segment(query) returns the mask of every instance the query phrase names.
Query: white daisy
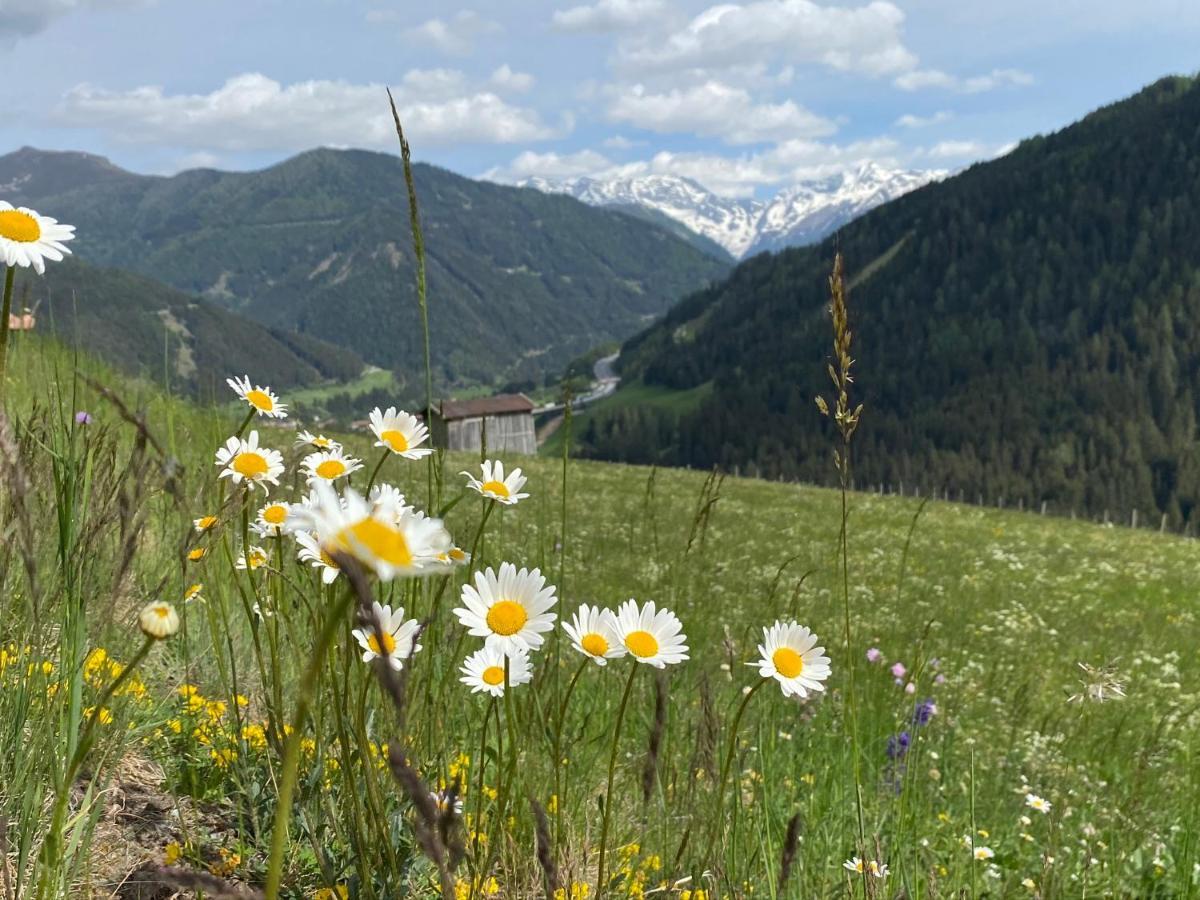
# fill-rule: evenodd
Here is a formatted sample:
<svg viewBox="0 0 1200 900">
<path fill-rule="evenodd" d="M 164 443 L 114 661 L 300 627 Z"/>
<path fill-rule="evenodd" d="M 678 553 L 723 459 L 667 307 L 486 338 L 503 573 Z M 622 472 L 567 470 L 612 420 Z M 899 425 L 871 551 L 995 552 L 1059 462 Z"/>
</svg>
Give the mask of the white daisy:
<svg viewBox="0 0 1200 900">
<path fill-rule="evenodd" d="M 219 522 L 218 517 L 213 515 L 206 515 L 193 520 L 194 530 L 198 533 L 208 531 L 215 527 Z"/>
<path fill-rule="evenodd" d="M 878 878 L 884 878 L 889 874 L 887 864 L 880 864 L 873 860 L 863 861 L 859 857 L 855 856 L 843 863 L 843 868 L 849 871 L 857 874 L 861 874 L 865 871 Z"/>
<path fill-rule="evenodd" d="M 286 405 L 281 403 L 276 395 L 271 391 L 269 387 L 252 385 L 247 375 L 239 379 L 231 378 L 227 379 L 227 383 L 233 391 L 255 411 L 258 415 L 275 418 L 287 418 Z"/>
<path fill-rule="evenodd" d="M 306 471 L 309 484 L 319 481 L 331 482 L 337 479 L 348 475 L 362 468 L 361 460 L 345 456 L 342 450 L 339 448 L 310 454 L 302 462 L 302 468 Z"/>
<path fill-rule="evenodd" d="M 290 504 L 284 501 L 274 501 L 265 505 L 258 510 L 253 527 L 258 534 L 263 537 L 277 536 L 285 532 L 287 523 L 290 513 Z"/>
<path fill-rule="evenodd" d="M 408 504 L 403 493 L 394 485 L 385 483 L 373 485 L 368 498 L 378 511 L 387 511 L 389 515 L 397 517 L 407 512 L 416 512 L 415 508 Z"/>
<path fill-rule="evenodd" d="M 973 848 L 973 856 L 976 861 L 985 861 L 994 858 L 995 854 L 989 847 L 983 846 L 978 846 Z"/>
<path fill-rule="evenodd" d="M 809 691 L 824 691 L 822 682 L 830 676 L 830 659 L 824 655 L 825 647 L 816 647 L 817 638 L 809 629 L 794 622 L 777 622 L 772 627 L 763 629 L 763 641 L 757 648 L 761 658 L 756 664 L 762 677 L 777 679 L 784 695 L 806 697 Z"/>
<path fill-rule="evenodd" d="M 220 473 L 220 477 L 229 477 L 234 484 L 245 482 L 248 487 L 261 486 L 266 490 L 268 484 L 278 485 L 278 480 L 284 471 L 282 455 L 277 451 L 259 447 L 257 431 L 250 431 L 249 440 L 230 436 L 225 445 L 216 452 L 216 464 L 225 467 Z"/>
<path fill-rule="evenodd" d="M 377 438 L 375 446 L 385 448 L 396 454 L 408 459 L 414 460 L 422 458 L 432 453 L 432 449 L 418 447 L 429 438 L 428 428 L 410 413 L 390 407 L 384 412 L 377 407 L 369 415 L 370 428 Z"/>
<path fill-rule="evenodd" d="M 385 581 L 399 575 L 424 575 L 439 572 L 437 557 L 453 545 L 450 536 L 440 520 L 408 512 L 394 519 L 387 509 L 379 510 L 348 487 L 340 497 L 326 481 L 316 481 L 311 504 L 293 508 L 294 526 L 315 532 L 321 548 L 332 557 L 338 552 L 346 553 L 373 570 Z"/>
<path fill-rule="evenodd" d="M 201 601 L 204 599 L 202 595 L 203 585 L 200 583 L 194 583 L 187 588 L 184 592 L 183 597 L 184 602 Z"/>
<path fill-rule="evenodd" d="M 617 635 L 615 614 L 610 610 L 583 604 L 576 612 L 570 622 L 563 621 L 563 628 L 570 637 L 576 650 L 589 657 L 599 666 L 605 666 L 608 659 L 624 656 L 627 652 Z"/>
<path fill-rule="evenodd" d="M 248 554 L 244 553 L 240 554 L 235 563 L 235 567 L 240 570 L 244 570 L 248 568 L 252 571 L 256 570 L 267 563 L 269 558 L 265 550 L 258 546 L 250 546 Z"/>
<path fill-rule="evenodd" d="M 652 600 L 640 608 L 636 600 L 630 599 L 620 606 L 616 615 L 616 632 L 621 643 L 638 662 L 662 668 L 669 664 L 676 664 L 688 660 L 686 638 L 682 631 L 682 624 L 672 611 L 666 609 L 658 610 Z"/>
<path fill-rule="evenodd" d="M 514 505 L 519 501 L 528 497 L 528 493 L 519 493 L 527 480 L 521 473 L 521 468 L 515 468 L 506 478 L 503 463 L 498 460 L 487 460 L 482 463 L 482 477 L 477 479 L 468 472 L 464 471 L 459 473 L 467 477 L 469 486 L 484 496 L 506 505 Z"/>
<path fill-rule="evenodd" d="M 1025 799 L 1027 807 L 1045 814 L 1050 812 L 1052 804 L 1045 799 L 1032 793 L 1027 793 Z"/>
<path fill-rule="evenodd" d="M 337 442 L 329 438 L 322 434 L 315 435 L 309 431 L 305 430 L 299 432 L 295 443 L 298 446 L 310 446 L 320 450 L 327 450 L 340 449 L 341 445 Z"/>
<path fill-rule="evenodd" d="M 139 627 L 147 637 L 156 640 L 164 639 L 173 635 L 178 631 L 180 624 L 179 616 L 171 604 L 161 601 L 148 604 L 141 611 L 139 615 Z"/>
<path fill-rule="evenodd" d="M 522 646 L 507 655 L 496 646 L 486 646 L 467 658 L 460 669 L 464 677 L 460 678 L 461 682 L 471 687 L 472 693 L 486 692 L 495 697 L 503 697 L 506 677 L 505 672 L 506 661 L 508 666 L 507 681 L 511 687 L 532 681 L 532 672 L 527 651 Z"/>
<path fill-rule="evenodd" d="M 444 814 L 450 810 L 450 793 L 447 791 L 431 791 L 430 796 L 438 812 Z M 462 814 L 464 805 L 461 796 L 455 796 L 454 801 L 454 813 L 458 815 Z"/>
<path fill-rule="evenodd" d="M 403 607 L 398 607 L 394 612 L 389 605 L 382 605 L 376 601 L 373 605 L 374 616 L 379 620 L 383 634 L 383 647 L 379 643 L 374 621 L 363 628 L 354 629 L 352 633 L 364 651 L 362 658 L 365 663 L 377 657 L 386 657 L 391 667 L 396 670 L 402 669 L 404 662 L 422 649 L 422 645 L 413 643 L 420 623 L 415 619 L 404 620 L 405 611 Z"/>
<path fill-rule="evenodd" d="M 316 536 L 307 532 L 297 532 L 295 536 L 299 548 L 298 555 L 299 560 L 306 562 L 319 569 L 324 584 L 330 584 L 340 575 L 340 570 L 333 558 L 323 550 Z"/>
<path fill-rule="evenodd" d="M 0 264 L 11 266 L 32 267 L 40 276 L 45 270 L 45 259 L 61 261 L 64 254 L 70 254 L 64 243 L 74 238 L 74 227 L 58 223 L 56 219 L 44 216 L 31 209 L 24 207 L 15 208 L 7 201 L 0 201 Z"/>
<path fill-rule="evenodd" d="M 491 568 L 475 573 L 475 585 L 464 584 L 460 598 L 464 606 L 453 611 L 472 636 L 485 638 L 487 645 L 508 652 L 518 649 L 537 650 L 544 642 L 543 633 L 553 630 L 556 614 L 547 611 L 557 603 L 554 585 L 546 586 L 546 580 L 536 568 L 531 571 L 516 568 L 512 563 L 501 563 L 499 575 Z"/>
<path fill-rule="evenodd" d="M 438 556 L 437 561 L 447 568 L 452 569 L 465 565 L 471 560 L 471 554 L 454 545 L 448 550 Z"/>
</svg>

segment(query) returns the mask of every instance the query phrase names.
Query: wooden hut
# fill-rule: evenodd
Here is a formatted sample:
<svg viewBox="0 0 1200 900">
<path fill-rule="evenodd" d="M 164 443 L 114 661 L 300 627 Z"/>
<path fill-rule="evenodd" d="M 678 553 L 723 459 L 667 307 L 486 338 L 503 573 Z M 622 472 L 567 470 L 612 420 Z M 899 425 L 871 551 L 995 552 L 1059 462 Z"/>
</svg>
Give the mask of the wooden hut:
<svg viewBox="0 0 1200 900">
<path fill-rule="evenodd" d="M 443 400 L 438 408 L 434 410 L 431 430 L 434 445 L 452 450 L 480 451 L 485 432 L 488 451 L 528 454 L 535 454 L 537 449 L 535 426 L 532 414 L 534 403 L 523 392 L 468 400 Z"/>
</svg>

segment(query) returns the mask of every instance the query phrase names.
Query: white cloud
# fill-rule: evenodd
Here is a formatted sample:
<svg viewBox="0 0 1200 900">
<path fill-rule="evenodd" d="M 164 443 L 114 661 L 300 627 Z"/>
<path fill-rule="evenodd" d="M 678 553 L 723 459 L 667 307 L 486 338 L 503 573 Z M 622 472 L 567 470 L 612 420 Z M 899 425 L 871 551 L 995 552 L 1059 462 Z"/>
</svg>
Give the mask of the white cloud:
<svg viewBox="0 0 1200 900">
<path fill-rule="evenodd" d="M 621 150 L 626 150 L 631 149 L 636 146 L 644 145 L 646 141 L 635 141 L 618 134 L 605 139 L 602 143 L 607 148 Z"/>
<path fill-rule="evenodd" d="M 909 114 L 901 115 L 895 122 L 895 126 L 906 128 L 921 128 L 943 123 L 953 119 L 953 113 L 946 111 L 940 111 L 928 116 Z"/>
<path fill-rule="evenodd" d="M 175 171 L 181 171 L 190 169 L 207 168 L 216 168 L 221 159 L 215 154 L 204 151 L 197 151 L 185 155 L 179 158 L 176 162 Z"/>
<path fill-rule="evenodd" d="M 340 81 L 310 81 L 284 85 L 256 72 L 230 77 L 223 86 L 207 94 L 168 94 L 160 86 L 145 86 L 122 92 L 84 84 L 69 90 L 52 115 L 59 125 L 102 129 L 117 139 L 210 151 L 301 150 L 316 145 L 390 147 L 396 140 L 383 84 L 356 84 Z M 443 70 L 409 72 L 393 93 L 407 133 L 417 148 L 460 143 L 505 143 L 535 141 L 562 136 L 569 123 L 556 128 L 546 125 L 535 110 L 511 105 L 489 90 L 469 90 L 459 74 Z M 457 95 L 449 88 L 459 84 L 465 92 Z"/>
<path fill-rule="evenodd" d="M 615 97 L 608 109 L 608 118 L 660 133 L 684 132 L 707 136 L 719 136 L 729 143 L 738 144 L 830 135 L 837 129 L 834 123 L 807 110 L 790 100 L 775 104 L 756 104 L 748 92 L 710 79 L 701 85 L 654 94 L 641 85 L 636 85 Z"/>
<path fill-rule="evenodd" d="M 491 85 L 498 90 L 519 93 L 524 93 L 531 89 L 535 82 L 534 77 L 527 73 L 515 71 L 507 64 L 503 64 L 492 72 L 489 80 Z"/>
<path fill-rule="evenodd" d="M 822 6 L 811 0 L 760 0 L 742 5 L 729 3 L 710 7 L 664 39 L 652 34 L 641 40 L 627 43 L 619 49 L 618 62 L 632 70 L 710 70 L 758 64 L 777 58 L 790 65 L 820 63 L 833 69 L 871 75 L 893 75 L 915 69 L 918 59 L 902 42 L 903 11 L 887 0 L 875 0 L 858 7 Z"/>
<path fill-rule="evenodd" d="M 935 159 L 949 159 L 980 158 L 992 155 L 988 147 L 980 142 L 972 140 L 948 140 L 937 143 L 924 154 Z"/>
<path fill-rule="evenodd" d="M 75 12 L 144 6 L 152 4 L 154 0 L 0 0 L 0 37 L 6 36 L 10 39 L 32 35 L 44 30 L 52 21 Z"/>
<path fill-rule="evenodd" d="M 583 5 L 553 12 L 552 23 L 557 30 L 575 32 L 607 32 L 633 28 L 662 13 L 666 7 L 664 0 L 600 0 L 592 6 Z"/>
<path fill-rule="evenodd" d="M 936 69 L 918 69 L 898 75 L 893 82 L 903 90 L 912 91 L 928 88 L 941 88 L 967 94 L 981 93 L 1005 86 L 1027 86 L 1032 84 L 1034 79 L 1030 74 L 1016 69 L 995 69 L 989 74 L 964 78 L 952 75 Z"/>
<path fill-rule="evenodd" d="M 473 10 L 461 10 L 451 19 L 433 18 L 417 26 L 404 30 L 404 37 L 411 43 L 422 45 L 430 45 L 447 54 L 458 56 L 464 56 L 470 54 L 477 39 L 500 30 L 498 23 L 485 19 Z M 367 18 L 371 18 L 373 14 L 369 13 Z"/>
<path fill-rule="evenodd" d="M 889 138 L 878 138 L 842 146 L 807 140 L 787 141 L 762 152 L 730 156 L 698 152 L 678 153 L 660 152 L 647 159 L 619 164 L 600 153 L 590 150 L 564 154 L 523 152 L 506 166 L 491 169 L 482 176 L 497 181 L 511 182 L 537 176 L 553 179 L 578 177 L 615 178 L 652 174 L 667 174 L 690 178 L 716 193 L 732 197 L 750 197 L 759 187 L 789 185 L 800 181 L 825 177 L 872 162 L 889 167 L 901 166 L 897 144 Z"/>
</svg>

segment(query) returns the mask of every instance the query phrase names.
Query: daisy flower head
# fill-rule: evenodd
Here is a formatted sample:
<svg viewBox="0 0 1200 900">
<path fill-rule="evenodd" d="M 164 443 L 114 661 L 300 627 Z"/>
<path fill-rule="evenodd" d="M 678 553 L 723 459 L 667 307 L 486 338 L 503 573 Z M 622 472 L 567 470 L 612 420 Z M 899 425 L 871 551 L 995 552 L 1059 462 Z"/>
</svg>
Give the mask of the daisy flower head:
<svg viewBox="0 0 1200 900">
<path fill-rule="evenodd" d="M 980 845 L 973 847 L 973 856 L 976 861 L 985 861 L 994 858 L 995 854 L 989 847 Z"/>
<path fill-rule="evenodd" d="M 1043 814 L 1047 814 L 1051 811 L 1052 804 L 1045 799 L 1032 793 L 1027 793 L 1025 797 L 1026 806 Z"/>
<path fill-rule="evenodd" d="M 638 601 L 631 599 L 621 605 L 616 614 L 616 632 L 621 645 L 640 663 L 644 663 L 662 669 L 667 665 L 680 663 L 688 659 L 688 649 L 680 620 L 668 609 L 658 609 L 652 600 L 639 608 Z"/>
<path fill-rule="evenodd" d="M 817 638 L 808 628 L 791 621 L 783 622 L 776 621 L 775 625 L 763 628 L 763 643 L 758 645 L 760 660 L 756 663 L 763 678 L 773 678 L 779 682 L 784 696 L 806 697 L 810 691 L 824 691 L 823 683 L 830 675 L 830 658 L 824 655 L 825 648 L 816 646 Z"/>
<path fill-rule="evenodd" d="M 280 535 L 285 531 L 291 508 L 290 503 L 283 501 L 274 501 L 266 504 L 258 510 L 254 524 L 256 532 L 264 537 Z"/>
<path fill-rule="evenodd" d="M 216 453 L 216 465 L 224 467 L 218 477 L 228 477 L 235 485 L 244 483 L 250 490 L 259 485 L 266 491 L 268 484 L 277 486 L 284 471 L 282 456 L 278 451 L 260 447 L 257 431 L 251 431 L 248 440 L 233 435 Z"/>
<path fill-rule="evenodd" d="M 324 584 L 329 585 L 340 575 L 340 569 L 335 561 L 322 547 L 315 534 L 304 532 L 298 532 L 295 536 L 299 546 L 298 559 L 303 562 L 308 562 L 315 568 L 319 569 Z"/>
<path fill-rule="evenodd" d="M 161 640 L 173 635 L 178 631 L 180 624 L 179 616 L 173 606 L 167 602 L 158 601 L 146 605 L 139 614 L 138 623 L 141 630 L 148 638 L 155 640 Z"/>
<path fill-rule="evenodd" d="M 206 515 L 193 520 L 194 530 L 198 533 L 206 532 L 212 529 L 218 524 L 219 520 L 217 516 L 211 515 Z"/>
<path fill-rule="evenodd" d="M 418 446 L 428 440 L 429 434 L 428 428 L 416 416 L 390 406 L 386 412 L 377 407 L 369 415 L 370 428 L 377 438 L 375 446 L 385 448 L 395 454 L 411 460 L 418 460 L 432 453 L 432 449 Z"/>
<path fill-rule="evenodd" d="M 303 430 L 298 433 L 296 441 L 296 446 L 310 446 L 318 450 L 327 450 L 340 449 L 341 445 L 337 442 L 329 438 L 322 434 L 314 435 L 311 431 Z"/>
<path fill-rule="evenodd" d="M 471 560 L 471 554 L 456 546 L 452 546 L 450 549 L 438 556 L 438 562 L 447 568 L 452 569 L 465 565 Z"/>
<path fill-rule="evenodd" d="M 452 541 L 441 520 L 406 511 L 394 518 L 387 509 L 381 510 L 348 487 L 340 497 L 327 482 L 317 481 L 309 503 L 293 510 L 296 526 L 314 532 L 322 550 L 332 558 L 338 553 L 345 553 L 371 569 L 385 581 L 399 575 L 410 576 L 432 574 L 440 570 L 436 557 L 452 547 Z"/>
<path fill-rule="evenodd" d="M 268 556 L 265 550 L 258 546 L 250 546 L 248 553 L 244 552 L 238 556 L 234 567 L 240 570 L 250 569 L 252 571 L 256 570 L 264 565 L 268 562 Z"/>
<path fill-rule="evenodd" d="M 616 615 L 610 610 L 582 604 L 573 616 L 571 622 L 563 621 L 563 628 L 570 637 L 576 650 L 590 658 L 599 666 L 605 666 L 608 659 L 622 657 L 628 652 L 618 637 L 616 626 Z"/>
<path fill-rule="evenodd" d="M 9 266 L 32 267 L 40 275 L 44 274 L 46 259 L 61 261 L 64 254 L 71 254 L 64 242 L 74 239 L 74 227 L 58 223 L 56 219 L 41 215 L 34 210 L 24 207 L 14 207 L 6 201 L 0 201 L 0 264 Z"/>
<path fill-rule="evenodd" d="M 377 657 L 386 658 L 390 666 L 397 671 L 403 668 L 404 662 L 423 647 L 414 641 L 419 628 L 419 622 L 415 619 L 404 620 L 405 612 L 403 606 L 393 610 L 389 605 L 382 605 L 376 601 L 373 605 L 373 619 L 364 627 L 353 630 L 352 634 L 364 651 L 362 656 L 363 662 L 369 662 Z M 380 626 L 383 642 L 381 647 L 375 625 L 377 620 Z"/>
<path fill-rule="evenodd" d="M 203 601 L 202 591 L 204 586 L 200 583 L 194 583 L 185 590 L 183 596 L 184 603 L 195 601 Z"/>
<path fill-rule="evenodd" d="M 252 385 L 247 375 L 240 378 L 227 378 L 227 384 L 257 415 L 275 418 L 287 418 L 286 405 L 281 403 L 276 395 L 271 391 L 269 387 Z"/>
<path fill-rule="evenodd" d="M 451 792 L 447 791 L 432 791 L 430 796 L 438 812 L 442 814 L 449 813 L 451 806 Z M 453 812 L 457 815 L 461 815 L 463 811 L 463 801 L 460 796 L 455 795 L 453 802 Z"/>
<path fill-rule="evenodd" d="M 368 498 L 377 510 L 386 512 L 394 517 L 398 517 L 406 512 L 415 512 L 415 508 L 407 504 L 405 496 L 398 487 L 383 482 L 372 487 Z"/>
<path fill-rule="evenodd" d="M 521 500 L 527 498 L 529 494 L 520 492 L 528 479 L 522 475 L 519 467 L 514 469 L 506 477 L 502 461 L 497 460 L 485 460 L 481 467 L 481 478 L 476 478 L 466 471 L 459 473 L 467 477 L 469 487 L 475 490 L 485 497 L 506 505 L 514 505 Z"/>
<path fill-rule="evenodd" d="M 319 481 L 331 482 L 348 475 L 362 468 L 361 460 L 346 456 L 340 448 L 310 454 L 300 464 L 307 474 L 308 483 L 312 484 Z"/>
<path fill-rule="evenodd" d="M 462 606 L 453 612 L 472 636 L 483 637 L 488 645 L 510 653 L 516 649 L 538 650 L 544 642 L 543 634 L 553 629 L 556 615 L 548 610 L 556 604 L 555 587 L 547 584 L 539 569 L 517 569 L 512 563 L 501 563 L 499 575 L 490 567 L 483 572 L 475 572 L 475 585 L 464 584 L 461 593 Z"/>
<path fill-rule="evenodd" d="M 459 680 L 471 688 L 472 693 L 486 692 L 497 698 L 504 696 L 507 664 L 507 683 L 512 686 L 528 683 L 533 678 L 527 650 L 520 646 L 507 654 L 496 646 L 486 645 L 466 659 L 460 669 L 464 676 Z"/>
</svg>

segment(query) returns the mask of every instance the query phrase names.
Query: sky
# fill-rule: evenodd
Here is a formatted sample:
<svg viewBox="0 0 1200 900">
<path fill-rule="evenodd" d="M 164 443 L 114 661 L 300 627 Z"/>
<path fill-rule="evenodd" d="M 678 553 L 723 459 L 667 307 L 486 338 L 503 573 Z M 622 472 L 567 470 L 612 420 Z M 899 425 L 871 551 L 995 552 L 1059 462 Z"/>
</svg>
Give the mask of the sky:
<svg viewBox="0 0 1200 900">
<path fill-rule="evenodd" d="M 688 176 L 723 196 L 764 197 L 795 183 L 871 162 L 903 169 L 952 169 L 1002 153 L 1024 137 L 1054 130 L 1163 76 L 1200 71 L 1200 0 L 741 0 L 492 0 L 486 3 L 332 0 L 0 0 L 0 154 L 22 146 L 95 152 L 132 171 L 165 174 L 199 166 L 241 170 L 260 168 L 316 146 L 397 149 L 384 88 L 394 91 L 415 157 L 470 176 L 514 181 L 526 177 L 614 176 L 658 173 Z"/>
</svg>

